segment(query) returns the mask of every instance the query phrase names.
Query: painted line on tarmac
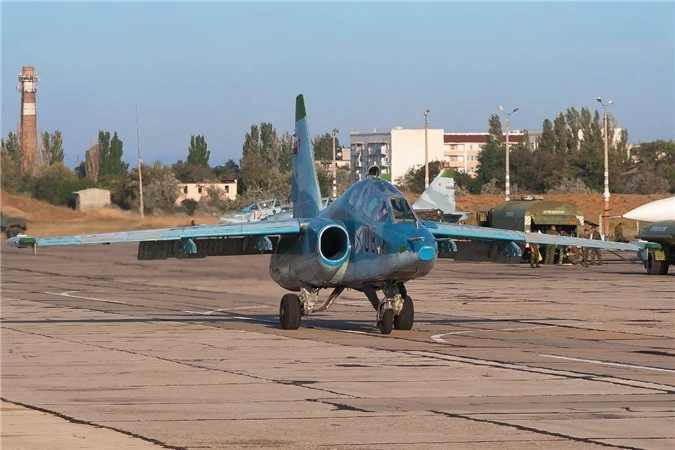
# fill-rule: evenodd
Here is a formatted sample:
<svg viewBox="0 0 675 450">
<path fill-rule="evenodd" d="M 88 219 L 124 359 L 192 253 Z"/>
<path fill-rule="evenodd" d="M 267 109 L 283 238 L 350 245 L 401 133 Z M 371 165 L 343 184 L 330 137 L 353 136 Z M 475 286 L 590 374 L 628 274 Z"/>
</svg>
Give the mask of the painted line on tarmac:
<svg viewBox="0 0 675 450">
<path fill-rule="evenodd" d="M 515 370 L 554 376 L 576 379 L 604 382 L 637 388 L 673 392 L 673 386 L 664 384 L 619 378 L 618 377 L 604 376 L 573 371 L 547 368 L 483 359 L 450 355 L 425 351 L 407 351 L 406 354 L 453 362 Z"/>
<path fill-rule="evenodd" d="M 199 311 L 186 310 L 182 313 L 204 315 L 211 315 L 217 313 L 229 311 L 240 310 L 254 309 L 267 308 L 270 306 L 266 305 L 255 305 L 253 306 L 248 306 L 232 308 L 222 308 L 213 310 Z"/>
<path fill-rule="evenodd" d="M 522 327 L 512 328 L 490 329 L 484 329 L 466 330 L 446 333 L 434 335 L 431 336 L 431 339 L 437 342 L 442 343 L 448 343 L 441 337 L 449 335 L 458 335 L 474 333 L 488 332 L 511 331 L 523 331 L 530 330 L 547 328 L 551 328 L 551 326 L 538 326 L 534 327 Z"/>
<path fill-rule="evenodd" d="M 655 367 L 612 362 L 606 361 L 586 359 L 572 357 L 568 357 L 557 355 L 543 354 L 539 354 L 539 356 L 543 357 L 577 362 L 581 362 L 602 365 L 626 368 L 637 369 L 649 370 L 663 372 L 675 373 L 675 370 Z"/>
<path fill-rule="evenodd" d="M 121 301 L 109 300 L 102 299 L 91 297 L 72 295 L 72 293 L 79 291 L 67 291 L 60 293 L 46 292 L 42 292 L 45 294 L 59 296 L 63 297 L 88 300 L 101 302 L 108 303 L 121 304 L 125 304 Z"/>
</svg>

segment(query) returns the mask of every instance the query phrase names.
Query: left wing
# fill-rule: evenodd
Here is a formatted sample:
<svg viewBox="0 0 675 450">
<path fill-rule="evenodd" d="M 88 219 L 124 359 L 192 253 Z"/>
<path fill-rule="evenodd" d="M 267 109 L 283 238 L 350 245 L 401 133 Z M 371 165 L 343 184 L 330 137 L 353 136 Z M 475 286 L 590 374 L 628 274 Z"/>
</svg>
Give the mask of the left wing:
<svg viewBox="0 0 675 450">
<path fill-rule="evenodd" d="M 269 252 L 274 249 L 270 236 L 275 237 L 282 235 L 296 235 L 300 233 L 303 225 L 302 221 L 297 219 L 248 223 L 205 225 L 182 227 L 80 235 L 37 238 L 23 235 L 7 239 L 6 244 L 17 247 L 123 243 L 128 242 L 139 242 L 138 259 L 165 259 L 170 257 L 185 258 L 224 255 L 248 254 Z"/>
<path fill-rule="evenodd" d="M 421 221 L 436 238 L 465 239 L 481 241 L 489 241 L 523 243 L 530 243 L 565 246 L 572 246 L 613 250 L 640 251 L 639 247 L 635 244 L 610 241 L 595 240 L 564 236 L 535 233 L 529 233 L 518 231 L 485 227 L 452 224 L 441 222 Z"/>
</svg>

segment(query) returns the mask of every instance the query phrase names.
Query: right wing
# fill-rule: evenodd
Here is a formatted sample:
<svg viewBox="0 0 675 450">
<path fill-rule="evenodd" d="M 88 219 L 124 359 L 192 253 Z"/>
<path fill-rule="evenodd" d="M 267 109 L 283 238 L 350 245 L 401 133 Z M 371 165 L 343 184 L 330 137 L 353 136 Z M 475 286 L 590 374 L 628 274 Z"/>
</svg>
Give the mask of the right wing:
<svg viewBox="0 0 675 450">
<path fill-rule="evenodd" d="M 640 247 L 634 244 L 609 241 L 586 239 L 566 236 L 526 232 L 486 227 L 480 227 L 439 222 L 421 221 L 436 238 L 464 239 L 480 241 L 489 241 L 523 243 L 531 243 L 561 246 L 572 246 L 613 250 L 639 251 Z"/>
</svg>

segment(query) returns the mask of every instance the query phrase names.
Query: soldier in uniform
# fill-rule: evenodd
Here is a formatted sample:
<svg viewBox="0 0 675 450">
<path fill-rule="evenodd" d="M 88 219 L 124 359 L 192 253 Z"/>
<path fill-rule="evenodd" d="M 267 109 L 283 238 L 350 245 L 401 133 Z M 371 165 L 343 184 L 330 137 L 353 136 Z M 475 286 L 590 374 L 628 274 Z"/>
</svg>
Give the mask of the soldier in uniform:
<svg viewBox="0 0 675 450">
<path fill-rule="evenodd" d="M 615 226 L 614 233 L 615 237 L 615 241 L 618 242 L 627 243 L 628 241 L 623 234 L 623 230 L 621 221 Z"/>
<path fill-rule="evenodd" d="M 589 249 L 586 247 L 582 247 L 581 252 L 582 250 L 582 260 L 581 262 L 584 267 L 588 267 L 589 253 Z M 584 229 L 580 237 L 586 239 L 590 239 L 591 235 L 588 229 Z"/>
<path fill-rule="evenodd" d="M 546 245 L 545 254 L 545 259 L 544 264 L 554 264 L 554 260 L 556 248 L 556 245 Z M 551 225 L 550 229 L 548 230 L 546 234 L 557 235 L 559 234 L 556 229 L 556 225 Z"/>
<path fill-rule="evenodd" d="M 595 260 L 597 259 L 597 265 L 602 265 L 603 264 L 601 252 L 599 248 L 592 248 L 590 258 L 589 264 L 595 264 Z M 601 240 L 601 236 L 599 232 L 595 226 L 593 226 L 591 232 L 590 239 Z"/>
<path fill-rule="evenodd" d="M 530 254 L 530 258 L 529 260 L 531 269 L 532 268 L 538 268 L 540 267 L 539 263 L 540 257 L 541 259 L 539 248 L 539 244 L 535 243 L 530 243 L 529 245 L 531 250 Z"/>
</svg>

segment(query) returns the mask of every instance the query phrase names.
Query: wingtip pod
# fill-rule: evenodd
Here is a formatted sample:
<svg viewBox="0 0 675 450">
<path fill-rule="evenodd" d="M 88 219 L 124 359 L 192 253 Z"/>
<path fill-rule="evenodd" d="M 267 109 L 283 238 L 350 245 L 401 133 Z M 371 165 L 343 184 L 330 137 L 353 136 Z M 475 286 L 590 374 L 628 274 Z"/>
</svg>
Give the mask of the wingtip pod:
<svg viewBox="0 0 675 450">
<path fill-rule="evenodd" d="M 6 245 L 9 245 L 14 247 L 21 248 L 32 246 L 36 245 L 36 239 L 32 237 L 24 235 L 20 235 L 18 236 L 9 238 L 5 241 Z"/>
<path fill-rule="evenodd" d="M 306 111 L 303 94 L 299 94 L 296 98 L 296 107 L 295 120 L 296 122 L 304 118 L 306 118 Z"/>
</svg>

